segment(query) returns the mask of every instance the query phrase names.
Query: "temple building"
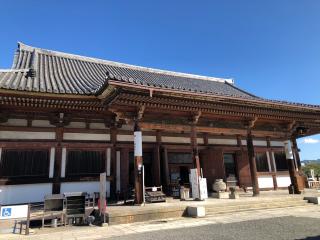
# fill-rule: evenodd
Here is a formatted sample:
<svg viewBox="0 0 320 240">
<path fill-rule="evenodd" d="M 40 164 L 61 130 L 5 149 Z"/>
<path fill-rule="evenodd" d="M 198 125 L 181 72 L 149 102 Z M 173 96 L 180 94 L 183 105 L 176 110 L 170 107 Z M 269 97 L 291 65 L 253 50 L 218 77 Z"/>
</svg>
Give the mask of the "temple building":
<svg viewBox="0 0 320 240">
<path fill-rule="evenodd" d="M 287 188 L 292 183 L 298 190 L 303 185 L 297 138 L 320 133 L 320 106 L 265 99 L 249 93 L 235 86 L 233 80 L 188 74 L 154 69 L 42 49 L 19 43 L 11 69 L 0 69 L 0 204 L 7 204 L 42 201 L 45 194 L 80 191 L 91 192 L 99 192 L 99 173 L 107 172 L 107 195 L 112 198 L 126 198 L 137 181 L 137 168 L 134 155 L 134 127 L 142 131 L 142 160 L 145 171 L 145 186 L 162 186 L 167 195 L 174 195 L 178 182 L 189 183 L 189 169 L 194 168 L 201 168 L 210 193 L 215 179 L 223 179 L 229 186 L 250 187 L 257 196 L 261 190 Z M 288 144 L 295 158 L 287 159 L 284 145 Z"/>
</svg>

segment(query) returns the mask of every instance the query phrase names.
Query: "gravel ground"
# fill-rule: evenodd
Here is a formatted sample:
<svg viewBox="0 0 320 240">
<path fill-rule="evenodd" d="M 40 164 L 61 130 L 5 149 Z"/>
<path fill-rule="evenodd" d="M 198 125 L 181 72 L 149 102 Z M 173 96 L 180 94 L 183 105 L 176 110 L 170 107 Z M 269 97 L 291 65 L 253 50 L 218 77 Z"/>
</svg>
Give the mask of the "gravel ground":
<svg viewBox="0 0 320 240">
<path fill-rule="evenodd" d="M 167 240 L 171 239 L 188 240 L 215 240 L 213 239 L 222 240 L 271 240 L 269 239 L 278 240 L 306 239 L 311 240 L 320 239 L 320 219 L 299 217 L 277 217 L 279 218 L 274 218 L 259 220 L 255 220 L 235 223 L 219 224 L 214 224 L 197 227 L 178 229 L 163 230 L 139 234 L 134 234 L 113 238 L 109 238 L 107 239 L 128 240 Z"/>
</svg>

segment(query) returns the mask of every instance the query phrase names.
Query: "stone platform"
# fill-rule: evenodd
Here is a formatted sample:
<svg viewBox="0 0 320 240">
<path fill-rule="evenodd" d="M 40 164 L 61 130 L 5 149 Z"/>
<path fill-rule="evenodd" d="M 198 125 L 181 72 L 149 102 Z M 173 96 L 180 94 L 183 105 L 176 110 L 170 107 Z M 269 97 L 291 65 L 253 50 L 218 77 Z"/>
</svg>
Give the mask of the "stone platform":
<svg viewBox="0 0 320 240">
<path fill-rule="evenodd" d="M 154 220 L 162 220 L 170 218 L 178 218 L 187 216 L 187 206 L 200 206 L 205 208 L 206 215 L 211 216 L 224 213 L 237 212 L 255 210 L 293 207 L 304 206 L 308 204 L 307 200 L 303 200 L 304 194 L 300 195 L 289 195 L 287 191 L 270 191 L 266 192 L 262 192 L 259 197 L 252 197 L 252 193 L 240 193 L 240 199 L 222 199 L 210 198 L 203 201 L 195 201 L 190 199 L 185 201 L 181 201 L 177 199 L 168 198 L 166 203 L 147 204 L 143 206 L 111 206 L 107 207 L 107 217 L 109 225 L 133 223 L 134 222 L 140 222 Z"/>
</svg>

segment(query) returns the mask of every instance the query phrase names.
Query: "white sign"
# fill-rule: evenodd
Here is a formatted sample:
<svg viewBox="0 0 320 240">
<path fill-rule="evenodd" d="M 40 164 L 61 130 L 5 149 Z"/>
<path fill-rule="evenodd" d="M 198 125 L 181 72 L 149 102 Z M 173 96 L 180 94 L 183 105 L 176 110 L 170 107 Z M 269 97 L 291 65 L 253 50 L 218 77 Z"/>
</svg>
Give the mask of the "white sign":
<svg viewBox="0 0 320 240">
<path fill-rule="evenodd" d="M 134 133 L 134 156 L 137 157 L 142 157 L 142 133 L 141 131 L 137 131 L 135 132 Z"/>
<path fill-rule="evenodd" d="M 200 189 L 200 199 L 203 200 L 208 198 L 207 186 L 207 182 L 206 178 L 203 178 L 199 177 Z"/>
<path fill-rule="evenodd" d="M 190 169 L 190 173 L 189 177 L 192 190 L 192 198 L 197 199 L 203 200 L 208 198 L 207 187 L 207 182 L 206 178 L 203 178 L 197 175 L 197 169 Z"/>
<path fill-rule="evenodd" d="M 28 214 L 28 205 L 13 205 L 11 206 L 2 206 L 0 209 L 0 220 L 8 219 L 12 219 L 27 218 Z"/>
<path fill-rule="evenodd" d="M 293 155 L 291 145 L 291 141 L 288 140 L 284 142 L 284 145 L 286 157 L 288 159 L 293 159 Z"/>
</svg>

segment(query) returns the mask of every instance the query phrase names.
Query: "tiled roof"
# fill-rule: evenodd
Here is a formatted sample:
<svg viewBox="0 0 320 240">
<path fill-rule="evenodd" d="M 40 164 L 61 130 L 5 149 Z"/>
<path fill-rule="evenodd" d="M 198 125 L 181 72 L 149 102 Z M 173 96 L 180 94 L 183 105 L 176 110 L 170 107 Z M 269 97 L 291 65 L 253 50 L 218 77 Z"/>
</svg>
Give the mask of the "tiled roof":
<svg viewBox="0 0 320 240">
<path fill-rule="evenodd" d="M 274 100 L 264 99 L 253 95 L 234 86 L 233 79 L 216 78 L 156 69 L 137 66 L 104 60 L 37 48 L 26 45 L 22 43 L 18 43 L 18 48 L 15 54 L 12 67 L 11 69 L 0 69 L 0 89 L 46 93 L 61 94 L 86 95 L 97 95 L 105 89 L 109 79 L 125 83 L 135 84 L 140 86 L 169 89 L 186 93 L 195 93 L 216 96 L 223 96 L 256 101 L 269 103 L 312 108 L 319 110 L 320 106 L 316 105 L 305 104 Z"/>
<path fill-rule="evenodd" d="M 254 98 L 256 97 L 233 86 L 233 81 L 229 79 L 216 78 L 154 69 L 125 64 L 69 54 L 32 47 L 19 43 L 13 62 L 12 69 L 8 70 L 0 70 L 0 88 L 24 91 L 41 92 L 61 94 L 74 94 L 95 95 L 105 88 L 107 81 L 107 75 L 110 79 L 146 86 L 171 89 L 186 92 L 191 92 L 231 96 L 243 98 Z"/>
</svg>

